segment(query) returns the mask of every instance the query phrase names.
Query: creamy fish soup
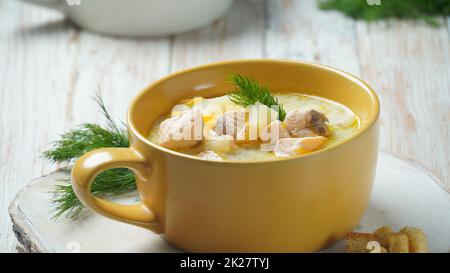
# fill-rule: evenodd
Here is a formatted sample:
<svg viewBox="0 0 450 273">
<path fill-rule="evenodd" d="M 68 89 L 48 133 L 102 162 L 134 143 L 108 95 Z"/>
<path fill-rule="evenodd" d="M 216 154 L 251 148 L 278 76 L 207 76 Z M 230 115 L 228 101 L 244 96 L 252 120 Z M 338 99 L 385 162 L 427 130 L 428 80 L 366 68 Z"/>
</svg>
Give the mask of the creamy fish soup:
<svg viewBox="0 0 450 273">
<path fill-rule="evenodd" d="M 360 127 L 358 117 L 349 109 L 343 105 L 320 97 L 294 93 L 274 93 L 273 97 L 277 100 L 283 111 L 276 107 L 269 107 L 258 102 L 253 105 L 245 107 L 234 102 L 228 95 L 212 98 L 195 98 L 181 101 L 173 107 L 170 113 L 156 121 L 148 136 L 149 140 L 161 146 L 207 160 L 224 160 L 241 161 L 272 160 L 305 154 L 338 144 L 353 134 Z"/>
</svg>

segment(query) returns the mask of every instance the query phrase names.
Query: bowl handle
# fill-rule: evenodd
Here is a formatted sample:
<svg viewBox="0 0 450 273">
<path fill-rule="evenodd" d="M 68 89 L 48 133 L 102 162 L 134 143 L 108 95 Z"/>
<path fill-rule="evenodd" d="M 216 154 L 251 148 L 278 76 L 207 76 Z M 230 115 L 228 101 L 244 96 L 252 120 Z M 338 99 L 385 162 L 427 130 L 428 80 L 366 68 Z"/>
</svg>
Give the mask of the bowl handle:
<svg viewBox="0 0 450 273">
<path fill-rule="evenodd" d="M 151 173 L 151 168 L 143 156 L 138 151 L 133 148 L 102 148 L 86 153 L 76 161 L 72 171 L 72 186 L 76 195 L 81 202 L 88 207 L 98 213 L 107 217 L 120 221 L 150 229 L 155 232 L 160 233 L 160 225 L 156 222 L 156 218 L 152 211 L 142 202 L 134 205 L 124 205 L 108 201 L 94 196 L 91 192 L 91 186 L 96 176 L 107 169 L 116 168 L 130 168 L 141 181 L 147 181 Z"/>
</svg>

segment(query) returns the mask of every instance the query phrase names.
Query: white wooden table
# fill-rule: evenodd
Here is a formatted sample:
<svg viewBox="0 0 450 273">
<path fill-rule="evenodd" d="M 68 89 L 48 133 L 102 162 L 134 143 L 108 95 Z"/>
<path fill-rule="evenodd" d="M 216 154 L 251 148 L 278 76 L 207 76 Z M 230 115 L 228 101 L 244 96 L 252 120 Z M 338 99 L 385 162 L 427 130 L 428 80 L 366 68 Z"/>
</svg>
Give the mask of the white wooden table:
<svg viewBox="0 0 450 273">
<path fill-rule="evenodd" d="M 199 64 L 229 59 L 248 58 L 285 58 L 312 61 L 331 65 L 358 75 L 372 85 L 381 96 L 382 106 L 381 149 L 418 162 L 440 179 L 442 188 L 450 190 L 450 55 L 449 21 L 442 19 L 443 26 L 435 28 L 416 22 L 399 22 L 367 24 L 363 22 L 356 22 L 337 13 L 318 11 L 314 0 L 291 1 L 267 0 L 238 0 L 226 17 L 210 26 L 194 32 L 164 38 L 133 40 L 110 38 L 75 29 L 58 13 L 10 0 L 0 0 L 0 252 L 15 252 L 15 240 L 7 212 L 7 208 L 17 191 L 30 181 L 57 168 L 44 162 L 40 155 L 61 132 L 83 122 L 98 122 L 102 117 L 90 97 L 100 88 L 106 103 L 114 115 L 123 119 L 129 102 L 136 93 L 154 80 L 174 71 Z"/>
</svg>

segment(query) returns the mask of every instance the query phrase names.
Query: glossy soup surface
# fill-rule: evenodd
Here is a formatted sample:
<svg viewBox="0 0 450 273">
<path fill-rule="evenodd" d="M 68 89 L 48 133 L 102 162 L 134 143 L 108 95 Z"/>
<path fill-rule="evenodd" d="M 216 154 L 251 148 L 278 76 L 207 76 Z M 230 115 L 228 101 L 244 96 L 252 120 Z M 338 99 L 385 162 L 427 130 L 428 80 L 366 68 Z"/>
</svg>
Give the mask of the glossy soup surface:
<svg viewBox="0 0 450 273">
<path fill-rule="evenodd" d="M 286 93 L 280 94 L 274 93 L 287 113 L 296 110 L 305 111 L 313 109 L 322 113 L 328 118 L 327 126 L 330 132 L 325 143 L 318 150 L 338 144 L 353 134 L 360 126 L 359 120 L 353 112 L 342 104 L 319 97 L 295 93 L 287 94 Z M 235 144 L 235 148 L 228 152 L 213 151 L 220 156 L 221 160 L 245 161 L 268 160 L 276 160 L 280 158 L 272 151 L 262 151 L 260 148 L 261 141 L 250 141 L 252 142 L 239 143 Z M 202 140 L 200 143 L 192 147 L 177 149 L 176 150 L 183 153 L 196 156 L 203 152 L 211 150 L 207 142 Z M 148 136 L 149 140 L 159 145 L 159 129 L 162 122 L 174 115 L 173 111 L 158 120 L 153 126 Z M 205 99 L 204 102 L 214 100 L 219 103 L 232 104 L 226 96 L 209 99 Z M 179 103 L 193 108 L 192 100 L 186 100 Z M 302 154 L 308 153 L 313 151 L 303 151 Z M 213 120 L 218 117 L 213 115 Z"/>
</svg>

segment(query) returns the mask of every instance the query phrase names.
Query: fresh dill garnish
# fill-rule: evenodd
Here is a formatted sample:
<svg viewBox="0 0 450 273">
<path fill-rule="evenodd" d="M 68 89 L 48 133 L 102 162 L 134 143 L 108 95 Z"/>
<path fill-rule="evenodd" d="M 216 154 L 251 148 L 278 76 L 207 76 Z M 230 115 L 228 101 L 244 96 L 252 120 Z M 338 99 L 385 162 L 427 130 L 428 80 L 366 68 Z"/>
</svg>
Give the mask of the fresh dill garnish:
<svg viewBox="0 0 450 273">
<path fill-rule="evenodd" d="M 418 19 L 423 20 L 433 26 L 438 26 L 439 22 L 434 16 L 446 16 L 450 15 L 450 0 L 380 0 L 380 5 L 370 4 L 369 0 L 320 0 L 319 4 L 321 9 L 332 10 L 337 10 L 355 19 L 361 19 L 367 21 L 371 21 L 390 18 L 409 19 Z M 377 1 L 371 0 L 373 4 Z"/>
<path fill-rule="evenodd" d="M 229 95 L 231 101 L 241 106 L 248 107 L 246 106 L 253 105 L 258 102 L 265 105 L 269 107 L 276 106 L 278 107 L 278 120 L 283 121 L 286 115 L 286 113 L 282 106 L 279 102 L 277 98 L 273 96 L 268 88 L 252 78 L 238 74 L 230 74 L 229 79 L 235 88 L 234 92 Z"/>
<path fill-rule="evenodd" d="M 53 142 L 51 148 L 43 153 L 43 157 L 49 162 L 65 164 L 70 164 L 87 152 L 100 148 L 113 147 L 129 147 L 128 137 L 125 129 L 121 129 L 109 114 L 101 97 L 100 93 L 97 93 L 95 100 L 107 122 L 105 127 L 96 124 L 88 123 L 80 126 L 61 135 L 60 140 Z M 91 188 L 92 193 L 98 195 L 116 195 L 132 191 L 136 188 L 133 172 L 125 168 L 118 168 L 104 171 L 95 178 Z M 55 198 L 51 201 L 55 206 L 55 213 L 54 217 L 56 218 L 66 213 L 69 218 L 74 218 L 79 215 L 83 208 L 83 204 L 79 201 L 74 192 L 70 183 L 70 179 L 63 179 L 61 184 L 56 185 L 54 188 Z"/>
<path fill-rule="evenodd" d="M 121 194 L 130 192 L 136 189 L 136 185 L 134 176 L 131 170 L 124 168 L 119 168 L 115 169 L 110 169 L 103 172 L 96 177 L 92 185 L 91 190 L 92 193 L 97 196 L 116 196 Z M 70 218 L 75 218 L 80 214 L 84 207 L 84 206 L 78 199 L 73 190 L 69 178 L 60 180 L 61 184 L 55 185 L 53 192 L 56 197 L 51 200 L 54 206 L 54 218 L 57 218 L 64 214 Z"/>
</svg>

